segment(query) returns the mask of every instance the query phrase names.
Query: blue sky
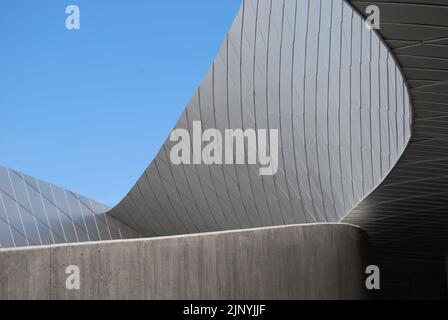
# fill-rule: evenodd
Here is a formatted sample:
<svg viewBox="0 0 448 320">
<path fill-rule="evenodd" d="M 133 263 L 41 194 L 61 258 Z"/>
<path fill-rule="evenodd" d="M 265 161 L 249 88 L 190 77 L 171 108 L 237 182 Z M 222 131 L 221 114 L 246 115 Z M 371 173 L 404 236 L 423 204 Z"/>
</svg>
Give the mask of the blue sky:
<svg viewBox="0 0 448 320">
<path fill-rule="evenodd" d="M 159 150 L 216 55 L 242 0 L 113 0 L 75 0 L 71 1 L 51 0 L 36 1 L 2 0 L 0 4 L 0 165 L 15 169 L 87 196 L 113 206 L 126 194 Z M 81 13 L 81 30 L 69 31 L 65 28 L 65 8 L 72 4 L 78 5 Z"/>
</svg>

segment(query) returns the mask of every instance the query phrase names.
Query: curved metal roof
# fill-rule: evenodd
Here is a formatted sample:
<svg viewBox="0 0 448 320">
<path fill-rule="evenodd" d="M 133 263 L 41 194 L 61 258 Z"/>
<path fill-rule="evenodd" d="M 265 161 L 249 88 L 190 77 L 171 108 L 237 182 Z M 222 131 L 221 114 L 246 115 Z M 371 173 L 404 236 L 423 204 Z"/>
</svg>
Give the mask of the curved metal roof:
<svg viewBox="0 0 448 320">
<path fill-rule="evenodd" d="M 360 1 L 352 0 L 352 4 L 362 13 L 368 5 L 378 5 L 381 13 L 381 28 L 379 32 L 391 48 L 397 60 L 401 64 L 410 87 L 414 110 L 414 119 L 413 137 L 403 156 L 384 183 L 357 207 L 351 213 L 344 221 L 361 226 L 368 231 L 372 240 L 376 245 L 386 247 L 395 246 L 417 250 L 419 248 L 427 250 L 445 252 L 448 247 L 448 4 L 445 0 L 381 1 Z"/>
<path fill-rule="evenodd" d="M 104 205 L 80 195 L 13 170 L 5 168 L 0 166 L 0 248 L 46 245 L 51 244 L 83 242 L 137 237 L 141 236 L 125 224 L 105 213 L 109 209 Z"/>
<path fill-rule="evenodd" d="M 448 244 L 448 62 L 448 5 L 445 0 L 383 1 L 350 1 L 362 14 L 369 5 L 378 5 L 381 13 L 381 29 L 377 33 L 366 28 L 359 13 L 343 0 L 245 0 L 216 60 L 181 117 L 176 128 L 186 129 L 193 136 L 193 121 L 201 121 L 203 129 L 279 129 L 279 170 L 275 176 L 259 176 L 259 165 L 175 165 L 170 161 L 169 154 L 174 143 L 168 140 L 134 187 L 118 206 L 109 212 L 120 221 L 124 221 L 144 236 L 157 236 L 310 222 L 343 221 L 364 227 L 376 246 L 446 251 Z"/>
<path fill-rule="evenodd" d="M 400 157 L 411 136 L 411 112 L 408 90 L 401 72 L 388 48 L 374 31 L 367 29 L 361 15 L 343 0 L 246 0 L 243 4 L 213 65 L 187 107 L 176 127 L 194 135 L 193 121 L 201 121 L 203 130 L 215 128 L 222 132 L 228 129 L 279 129 L 279 170 L 275 176 L 259 176 L 259 165 L 176 165 L 169 159 L 174 142 L 167 140 L 161 151 L 131 191 L 111 213 L 120 220 L 126 221 L 143 235 L 156 236 L 290 224 L 333 221 L 339 221 L 383 181 Z"/>
</svg>

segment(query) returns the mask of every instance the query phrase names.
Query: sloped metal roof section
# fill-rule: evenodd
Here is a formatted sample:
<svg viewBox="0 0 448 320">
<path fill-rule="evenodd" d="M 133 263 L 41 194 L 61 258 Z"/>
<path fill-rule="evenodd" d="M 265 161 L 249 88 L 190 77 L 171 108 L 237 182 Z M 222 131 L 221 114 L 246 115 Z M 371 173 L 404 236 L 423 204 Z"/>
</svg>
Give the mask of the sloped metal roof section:
<svg viewBox="0 0 448 320">
<path fill-rule="evenodd" d="M 407 85 L 392 55 L 376 33 L 368 29 L 360 15 L 347 3 L 341 0 L 246 0 L 243 4 L 217 57 L 180 119 L 176 127 L 185 129 L 193 136 L 193 121 L 202 121 L 202 130 L 217 129 L 222 133 L 227 129 L 279 129 L 279 170 L 275 176 L 259 176 L 259 165 L 174 165 L 169 158 L 174 143 L 167 140 L 158 155 L 122 202 L 109 213 L 126 222 L 145 236 L 157 236 L 313 222 L 339 221 L 382 182 L 401 156 L 411 137 L 411 108 Z"/>
<path fill-rule="evenodd" d="M 434 251 L 446 251 L 448 244 L 448 59 L 448 2 L 443 0 L 383 1 L 360 1 L 352 0 L 352 4 L 363 13 L 367 5 L 378 5 L 381 13 L 381 28 L 379 32 L 393 49 L 393 53 L 402 66 L 411 89 L 415 118 L 413 138 L 402 159 L 383 184 L 354 210 L 345 221 L 359 225 L 369 232 L 370 237 L 375 244 L 386 247 L 397 246 L 414 250 L 422 249 Z"/>
<path fill-rule="evenodd" d="M 105 213 L 109 209 L 102 204 L 72 192 L 34 178 L 16 171 L 0 167 L 0 248 L 21 247 L 53 244 L 83 242 L 138 237 L 138 233 L 122 222 Z"/>
</svg>

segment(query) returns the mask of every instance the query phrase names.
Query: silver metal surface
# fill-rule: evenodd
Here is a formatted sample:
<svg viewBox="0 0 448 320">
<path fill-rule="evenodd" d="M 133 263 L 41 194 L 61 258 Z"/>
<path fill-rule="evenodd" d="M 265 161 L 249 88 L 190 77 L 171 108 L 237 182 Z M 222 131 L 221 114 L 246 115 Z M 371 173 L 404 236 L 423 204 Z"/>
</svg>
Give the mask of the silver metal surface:
<svg viewBox="0 0 448 320">
<path fill-rule="evenodd" d="M 13 170 L 0 167 L 0 248 L 44 245 L 48 244 L 69 243 L 103 240 L 119 239 L 139 236 L 139 234 L 120 221 L 105 213 L 109 209 L 100 203 Z"/>
<path fill-rule="evenodd" d="M 279 170 L 275 176 L 259 176 L 257 165 L 173 165 L 169 157 L 173 143 L 168 141 L 131 191 L 110 214 L 129 224 L 145 236 L 157 236 L 302 223 L 340 221 L 384 180 L 396 163 L 410 140 L 412 116 L 408 90 L 403 77 L 392 55 L 374 31 L 367 28 L 361 16 L 348 4 L 341 0 L 246 0 L 243 4 L 217 57 L 176 126 L 192 132 L 193 121 L 202 121 L 203 129 L 280 129 Z"/>
<path fill-rule="evenodd" d="M 352 0 L 352 4 L 361 12 L 365 12 L 365 7 L 373 4 L 379 6 L 381 13 L 381 28 L 379 32 L 393 49 L 393 53 L 402 67 L 411 88 L 415 119 L 413 137 L 402 158 L 391 174 L 377 190 L 352 211 L 344 221 L 362 226 L 367 231 L 375 245 L 386 248 L 398 247 L 402 250 L 428 252 L 445 252 L 448 248 L 448 69 L 448 2 L 443 0 L 383 1 L 360 1 Z"/>
</svg>

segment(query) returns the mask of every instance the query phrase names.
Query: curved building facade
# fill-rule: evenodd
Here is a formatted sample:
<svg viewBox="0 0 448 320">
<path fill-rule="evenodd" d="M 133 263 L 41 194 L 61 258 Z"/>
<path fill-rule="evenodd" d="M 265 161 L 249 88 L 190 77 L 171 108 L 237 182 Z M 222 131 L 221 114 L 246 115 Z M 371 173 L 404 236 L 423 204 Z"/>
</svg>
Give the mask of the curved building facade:
<svg viewBox="0 0 448 320">
<path fill-rule="evenodd" d="M 367 231 L 374 248 L 372 259 L 383 269 L 384 297 L 403 297 L 404 287 L 416 297 L 423 291 L 438 298 L 446 296 L 446 265 L 444 256 L 448 250 L 448 176 L 447 99 L 448 67 L 448 5 L 442 0 L 389 1 L 327 0 L 244 0 L 216 58 L 158 154 L 128 194 L 115 208 L 109 209 L 93 201 L 11 170 L 0 168 L 0 241 L 2 247 L 97 240 L 178 235 L 324 222 L 342 222 L 358 226 Z M 380 11 L 380 29 L 376 31 L 367 26 L 365 19 L 372 4 Z"/>
<path fill-rule="evenodd" d="M 156 236 L 293 224 L 340 221 L 383 181 L 400 158 L 411 137 L 412 114 L 408 88 L 401 71 L 388 47 L 375 32 L 367 27 L 362 16 L 343 0 L 324 1 L 304 0 L 246 0 L 243 4 L 216 59 L 182 115 L 176 127 L 195 136 L 194 123 L 200 123 L 202 131 L 215 128 L 224 134 L 229 129 L 274 130 L 278 131 L 278 172 L 271 176 L 260 176 L 260 166 L 252 164 L 229 165 L 173 164 L 171 152 L 176 143 L 168 139 L 157 156 L 130 192 L 110 214 L 119 219 L 124 220 L 145 236 Z M 246 159 L 252 145 L 245 139 Z M 208 144 L 201 141 L 202 149 Z"/>
<path fill-rule="evenodd" d="M 434 298 L 447 297 L 446 283 L 447 265 L 445 257 L 448 251 L 448 221 L 446 213 L 448 206 L 448 132 L 447 128 L 448 110 L 448 52 L 447 47 L 448 25 L 448 3 L 442 0 L 390 1 L 379 0 L 372 1 L 351 0 L 352 4 L 362 13 L 366 12 L 366 6 L 376 5 L 381 13 L 381 27 L 379 31 L 403 70 L 410 89 L 414 115 L 413 136 L 401 159 L 384 182 L 346 217 L 345 222 L 358 225 L 367 231 L 376 251 L 374 259 L 387 271 L 383 277 L 387 291 L 386 296 L 403 298 L 403 292 L 409 292 L 405 297 L 424 298 Z"/>
<path fill-rule="evenodd" d="M 375 243 L 382 246 L 400 246 L 409 249 L 420 248 L 433 251 L 446 252 L 448 247 L 448 221 L 446 215 L 448 204 L 448 182 L 447 178 L 448 166 L 448 132 L 447 128 L 448 110 L 448 52 L 447 48 L 448 26 L 448 6 L 445 0 L 419 0 L 410 2 L 386 1 L 370 1 L 366 2 L 353 0 L 353 3 L 360 12 L 365 12 L 366 5 L 377 5 L 381 12 L 381 27 L 380 32 L 403 69 L 409 86 L 415 113 L 413 138 L 401 159 L 390 175 L 378 189 L 350 214 L 346 221 L 363 227 Z"/>
<path fill-rule="evenodd" d="M 349 4 L 342 0 L 245 0 L 242 5 L 216 59 L 157 156 L 125 198 L 110 211 L 100 204 L 42 182 L 43 188 L 32 178 L 11 170 L 1 169 L 3 213 L 0 224 L 5 238 L 2 242 L 10 246 L 111 239 L 141 236 L 150 237 L 284 225 L 340 221 L 384 181 L 401 156 L 411 138 L 412 112 L 408 86 L 392 52 L 376 32 L 367 27 L 363 17 Z M 217 164 L 191 152 L 188 163 L 172 161 L 172 153 L 178 142 L 176 134 L 180 130 L 192 138 L 187 144 L 202 150 L 213 144 L 223 148 L 221 156 L 225 164 Z M 276 168 L 272 175 L 262 175 L 262 152 Z M 217 136 L 204 138 L 210 129 L 221 134 L 220 141 Z M 243 156 L 239 158 L 234 147 L 243 146 Z M 242 140 L 228 133 L 242 132 Z M 112 220 L 118 227 L 110 227 L 108 219 Z M 35 195 L 38 205 L 32 202 Z"/>
<path fill-rule="evenodd" d="M 0 167 L 0 248 L 31 246 L 66 243 L 84 242 L 139 237 L 138 233 L 124 223 L 107 214 L 108 208 L 104 205 L 95 201 L 16 171 Z"/>
</svg>

